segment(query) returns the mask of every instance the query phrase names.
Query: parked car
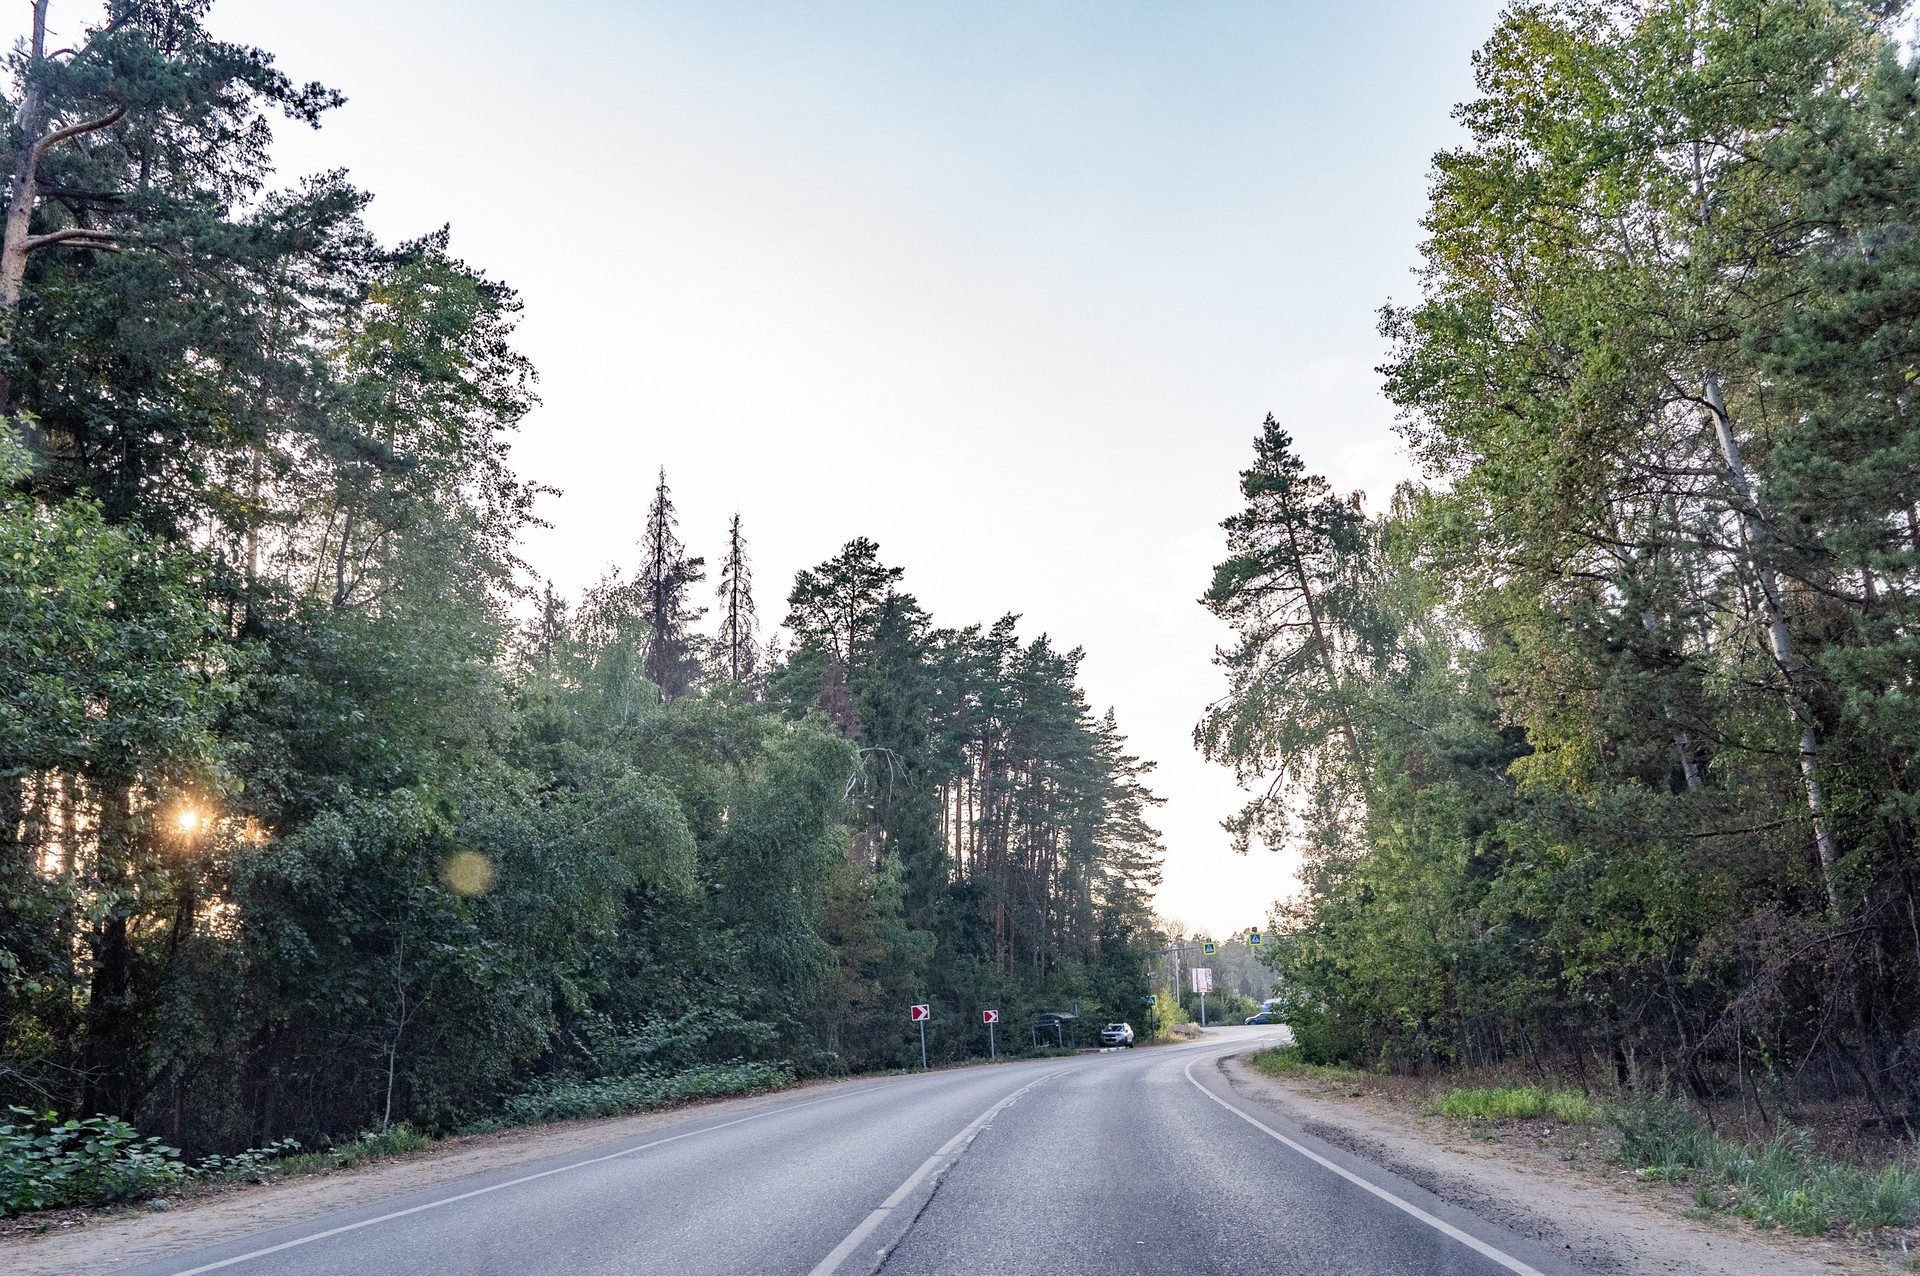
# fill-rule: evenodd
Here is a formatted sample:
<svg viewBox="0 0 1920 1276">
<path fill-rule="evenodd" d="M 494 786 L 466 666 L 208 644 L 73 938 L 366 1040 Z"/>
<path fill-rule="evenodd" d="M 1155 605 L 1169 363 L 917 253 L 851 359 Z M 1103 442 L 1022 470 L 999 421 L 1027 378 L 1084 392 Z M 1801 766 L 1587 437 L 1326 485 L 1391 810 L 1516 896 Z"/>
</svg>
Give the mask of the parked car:
<svg viewBox="0 0 1920 1276">
<path fill-rule="evenodd" d="M 1100 1041 L 1103 1046 L 1117 1047 L 1121 1046 L 1130 1047 L 1134 1046 L 1134 1031 L 1129 1024 L 1122 1022 L 1108 1023 L 1100 1032 Z"/>
<path fill-rule="evenodd" d="M 1245 1023 L 1250 1025 L 1278 1024 L 1284 1021 L 1280 1017 L 1280 1002 L 1278 998 L 1265 1000 L 1259 1012 L 1246 1018 Z"/>
</svg>

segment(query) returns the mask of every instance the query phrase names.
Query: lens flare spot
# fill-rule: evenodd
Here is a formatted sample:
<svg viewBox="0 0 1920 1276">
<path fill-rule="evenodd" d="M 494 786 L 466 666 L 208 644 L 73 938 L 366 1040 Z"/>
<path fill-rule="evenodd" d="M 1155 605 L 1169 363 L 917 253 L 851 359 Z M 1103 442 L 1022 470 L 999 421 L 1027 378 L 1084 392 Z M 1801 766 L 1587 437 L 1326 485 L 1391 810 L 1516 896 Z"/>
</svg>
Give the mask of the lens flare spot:
<svg viewBox="0 0 1920 1276">
<path fill-rule="evenodd" d="M 448 858 L 443 867 L 443 879 L 449 888 L 462 895 L 479 895 L 489 890 L 493 882 L 494 870 L 492 862 L 486 857 L 475 852 L 463 851 Z"/>
<path fill-rule="evenodd" d="M 175 819 L 178 828 L 181 833 L 190 835 L 199 830 L 202 825 L 204 818 L 201 812 L 191 807 L 182 807 L 176 812 Z"/>
</svg>

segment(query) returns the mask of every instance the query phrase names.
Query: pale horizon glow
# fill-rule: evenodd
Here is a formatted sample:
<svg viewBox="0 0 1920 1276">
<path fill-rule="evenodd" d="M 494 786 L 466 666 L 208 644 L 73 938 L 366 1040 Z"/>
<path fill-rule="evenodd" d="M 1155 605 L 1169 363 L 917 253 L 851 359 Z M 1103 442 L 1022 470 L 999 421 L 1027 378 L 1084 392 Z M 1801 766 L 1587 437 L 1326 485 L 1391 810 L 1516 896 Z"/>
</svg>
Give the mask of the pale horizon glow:
<svg viewBox="0 0 1920 1276">
<path fill-rule="evenodd" d="M 218 37 L 266 47 L 295 81 L 322 80 L 350 98 L 319 132 L 279 125 L 280 181 L 338 167 L 375 196 L 368 221 L 389 242 L 451 224 L 454 252 L 519 289 L 526 307 L 518 344 L 540 368 L 543 405 L 524 422 L 514 455 L 521 474 L 563 489 L 525 545 L 527 561 L 571 596 L 616 562 L 631 566 L 655 470 L 664 464 L 690 550 L 716 562 L 729 516 L 742 513 L 763 621 L 778 623 L 792 576 L 860 534 L 873 538 L 938 624 L 959 627 L 1019 612 L 1021 635 L 1086 649 L 1082 678 L 1096 714 L 1113 705 L 1135 752 L 1153 760 L 1168 851 L 1160 914 L 1221 936 L 1257 923 L 1294 887 L 1291 855 L 1234 856 L 1218 823 L 1242 801 L 1230 775 L 1193 752 L 1190 729 L 1223 682 L 1209 658 L 1227 632 L 1199 607 L 1258 425 L 1269 410 L 1293 430 L 1311 467 L 1381 504 L 1410 469 L 1378 386 L 1378 307 L 1412 297 L 1430 154 L 1460 141 L 1449 110 L 1472 92 L 1469 57 L 1498 17 L 1493 0 L 1339 6 L 1299 3 L 1101 4 L 666 3 L 216 0 L 208 24 Z M 70 33 L 97 8 L 55 0 L 50 25 Z"/>
</svg>

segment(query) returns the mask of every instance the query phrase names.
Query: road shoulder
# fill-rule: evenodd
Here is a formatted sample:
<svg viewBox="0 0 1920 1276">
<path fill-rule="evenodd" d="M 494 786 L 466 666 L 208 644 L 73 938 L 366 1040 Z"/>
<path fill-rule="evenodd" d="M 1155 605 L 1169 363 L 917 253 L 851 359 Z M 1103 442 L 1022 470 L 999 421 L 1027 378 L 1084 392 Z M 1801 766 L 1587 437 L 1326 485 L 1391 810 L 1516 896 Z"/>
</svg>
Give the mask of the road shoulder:
<svg viewBox="0 0 1920 1276">
<path fill-rule="evenodd" d="M 1477 1139 L 1447 1118 L 1426 1117 L 1385 1095 L 1359 1094 L 1305 1077 L 1273 1078 L 1249 1068 L 1242 1057 L 1227 1057 L 1217 1064 L 1233 1094 L 1253 1111 L 1266 1107 L 1318 1138 L 1399 1175 L 1450 1203 L 1565 1255 L 1574 1266 L 1594 1272 L 1696 1273 L 1700 1276 L 1802 1276 L 1813 1269 L 1882 1274 L 1896 1269 L 1860 1244 L 1759 1233 L 1746 1226 L 1717 1226 L 1685 1218 L 1677 1191 L 1625 1177 L 1598 1152 L 1568 1149 L 1534 1138 Z"/>
<path fill-rule="evenodd" d="M 840 1090 L 886 1083 L 865 1077 L 813 1083 L 772 1093 L 694 1102 L 674 1108 L 626 1116 L 543 1125 L 444 1140 L 421 1152 L 340 1171 L 278 1179 L 262 1185 L 236 1186 L 200 1197 L 183 1199 L 167 1212 L 71 1213 L 72 1227 L 0 1238 L 0 1269 L 12 1276 L 82 1276 L 150 1262 L 276 1228 L 355 1209 L 455 1180 L 579 1154 L 674 1127 L 827 1097 Z"/>
</svg>

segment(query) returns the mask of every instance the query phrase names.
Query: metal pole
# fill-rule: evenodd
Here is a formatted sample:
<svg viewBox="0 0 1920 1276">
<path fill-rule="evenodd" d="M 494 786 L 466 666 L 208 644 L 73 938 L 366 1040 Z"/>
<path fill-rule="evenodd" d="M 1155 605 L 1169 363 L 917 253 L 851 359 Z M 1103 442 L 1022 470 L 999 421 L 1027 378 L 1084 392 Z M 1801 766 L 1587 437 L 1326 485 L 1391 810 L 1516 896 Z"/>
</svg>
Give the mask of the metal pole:
<svg viewBox="0 0 1920 1276">
<path fill-rule="evenodd" d="M 925 1037 L 925 1019 L 919 1020 L 920 1040 L 922 1054 L 923 1072 L 928 1070 Z"/>
<path fill-rule="evenodd" d="M 997 1051 L 994 1034 L 995 1024 L 989 1021 L 990 1043 L 990 1061 L 997 1061 Z"/>
<path fill-rule="evenodd" d="M 1202 1026 L 1204 1030 L 1207 1025 L 1205 998 L 1206 994 L 1204 990 L 1200 992 L 1200 1003 L 1202 1015 Z"/>
</svg>

